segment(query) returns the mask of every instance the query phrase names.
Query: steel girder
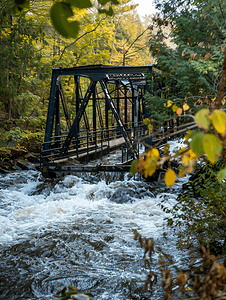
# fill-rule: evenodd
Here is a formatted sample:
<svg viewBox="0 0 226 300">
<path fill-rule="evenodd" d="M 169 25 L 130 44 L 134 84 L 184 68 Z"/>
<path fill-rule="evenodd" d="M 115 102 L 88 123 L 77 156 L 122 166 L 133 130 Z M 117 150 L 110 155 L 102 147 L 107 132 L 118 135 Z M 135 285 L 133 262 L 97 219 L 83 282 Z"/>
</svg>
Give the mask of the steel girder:
<svg viewBox="0 0 226 300">
<path fill-rule="evenodd" d="M 48 144 L 53 136 L 53 126 L 55 122 L 55 136 L 60 136 L 60 99 L 62 104 L 64 113 L 69 131 L 65 141 L 61 149 L 59 156 L 64 156 L 67 152 L 72 138 L 75 137 L 76 141 L 76 147 L 78 147 L 78 142 L 79 124 L 83 115 L 85 119 L 85 110 L 91 98 L 96 107 L 96 87 L 98 81 L 105 95 L 106 103 L 106 111 L 110 109 L 125 140 L 128 149 L 133 149 L 132 141 L 120 116 L 119 107 L 117 103 L 116 106 L 108 89 L 108 83 L 115 84 L 115 85 L 120 84 L 124 85 L 125 93 L 125 99 L 127 99 L 127 91 L 129 85 L 132 93 L 133 123 L 138 110 L 134 86 L 138 87 L 142 87 L 144 91 L 148 89 L 147 82 L 144 75 L 146 71 L 152 71 L 152 66 L 135 67 L 123 66 L 111 66 L 96 65 L 92 66 L 86 66 L 70 68 L 57 68 L 52 70 L 52 77 L 49 104 L 47 117 L 45 135 L 45 144 L 42 148 L 47 151 L 51 144 Z M 70 75 L 74 76 L 76 87 L 76 115 L 72 125 L 71 122 L 66 103 L 63 89 L 61 79 L 63 75 Z M 79 81 L 81 77 L 90 78 L 90 83 L 83 99 L 79 99 Z M 96 108 L 93 111 L 93 118 L 96 118 Z M 125 100 L 125 108 L 127 109 L 127 100 Z M 97 124 L 93 121 L 94 130 Z M 127 111 L 125 113 L 125 120 L 127 120 Z M 104 121 L 108 124 L 108 120 Z"/>
</svg>

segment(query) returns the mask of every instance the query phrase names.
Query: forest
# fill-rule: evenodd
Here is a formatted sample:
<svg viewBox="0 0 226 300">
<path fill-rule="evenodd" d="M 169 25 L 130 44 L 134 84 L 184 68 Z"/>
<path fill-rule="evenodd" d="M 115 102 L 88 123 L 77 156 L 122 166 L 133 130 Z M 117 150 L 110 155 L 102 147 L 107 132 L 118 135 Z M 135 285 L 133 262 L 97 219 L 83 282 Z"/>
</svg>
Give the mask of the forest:
<svg viewBox="0 0 226 300">
<path fill-rule="evenodd" d="M 0 86 L 1 93 L 0 104 L 0 162 L 11 159 L 10 149 L 14 148 L 31 152 L 39 152 L 40 143 L 43 142 L 52 68 L 91 65 L 142 66 L 153 64 L 156 71 L 154 80 L 162 85 L 157 94 L 153 92 L 154 84 L 150 86 L 150 92 L 144 96 L 152 118 L 143 120 L 151 131 L 169 118 L 191 115 L 198 126 L 197 130 L 188 131 L 185 136 L 186 147 L 180 148 L 174 155 L 169 154 L 169 145 L 165 145 L 162 157 L 155 146 L 133 162 L 131 173 L 139 172 L 145 177 L 151 177 L 156 170 L 167 164 L 165 179 L 166 186 L 172 188 L 177 177 L 183 177 L 191 174 L 189 181 L 184 186 L 183 194 L 178 198 L 178 202 L 173 208 L 169 208 L 163 203 L 161 208 L 170 215 L 167 221 L 170 228 L 177 230 L 183 227 L 184 231 L 179 233 L 177 243 L 179 248 L 201 246 L 203 257 L 202 267 L 198 269 L 201 275 L 189 283 L 189 277 L 186 272 L 180 271 L 175 283 L 165 265 L 160 261 L 162 276 L 162 286 L 165 291 L 164 299 L 170 299 L 174 285 L 179 285 L 181 290 L 190 299 L 224 299 L 226 282 L 226 234 L 226 217 L 225 212 L 226 200 L 226 112 L 226 4 L 224 0 L 168 0 L 154 1 L 158 13 L 141 18 L 136 11 L 136 7 L 131 0 L 109 1 L 86 1 L 82 4 L 78 1 L 27 1 L 9 1 L 0 2 L 1 71 Z M 151 265 L 154 243 L 150 238 L 143 241 L 142 236 L 135 229 L 134 234 L 144 252 L 146 262 Z M 72 107 L 74 85 L 69 79 L 65 93 L 68 106 Z M 155 274 L 150 267 L 150 273 L 146 281 L 146 287 L 152 289 L 155 281 Z M 61 299 L 69 299 L 74 292 L 71 288 L 62 290 Z M 171 169 L 171 163 L 175 158 L 179 160 L 179 168 L 178 172 Z M 215 258 L 217 251 L 222 255 L 220 264 Z M 65 5 L 65 15 L 59 13 Z"/>
<path fill-rule="evenodd" d="M 52 68 L 59 67 L 68 67 L 99 64 L 128 65 L 143 65 L 150 64 L 152 60 L 147 41 L 149 32 L 147 30 L 150 20 L 148 17 L 143 23 L 135 10 L 135 5 L 130 4 L 131 1 L 123 1 L 115 7 L 115 11 L 113 16 L 98 13 L 98 3 L 94 2 L 90 10 L 75 8 L 76 18 L 81 24 L 77 38 L 65 38 L 56 31 L 51 22 L 49 11 L 53 1 L 31 1 L 28 9 L 24 9 L 19 13 L 14 13 L 14 1 L 1 1 L 1 65 L 2 73 L 0 85 L 1 91 L 0 109 L 2 121 L 1 123 L 0 142 L 1 147 L 5 147 L 11 142 L 17 143 L 17 147 L 29 147 L 25 141 L 29 139 L 38 147 L 43 138 L 47 110 Z M 68 81 L 66 95 L 69 108 L 72 101 L 73 84 Z"/>
</svg>

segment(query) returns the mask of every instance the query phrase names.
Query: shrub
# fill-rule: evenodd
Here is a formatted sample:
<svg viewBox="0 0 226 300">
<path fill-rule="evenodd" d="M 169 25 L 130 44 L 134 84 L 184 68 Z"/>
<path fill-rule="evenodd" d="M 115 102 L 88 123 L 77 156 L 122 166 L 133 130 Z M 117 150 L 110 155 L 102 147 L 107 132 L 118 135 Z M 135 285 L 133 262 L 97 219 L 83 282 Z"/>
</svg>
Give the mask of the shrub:
<svg viewBox="0 0 226 300">
<path fill-rule="evenodd" d="M 219 183 L 217 179 L 217 173 L 223 161 L 218 161 L 215 166 L 208 163 L 192 176 L 190 181 L 184 186 L 183 194 L 178 198 L 178 202 L 172 209 L 164 208 L 164 204 L 161 204 L 163 209 L 172 215 L 172 217 L 168 218 L 168 224 L 173 227 L 176 228 L 184 229 L 183 233 L 180 233 L 178 240 L 178 246 L 191 244 L 197 240 L 199 244 L 206 245 L 216 241 L 223 242 L 222 247 L 226 242 L 226 216 L 225 212 L 226 208 L 226 182 Z"/>
</svg>

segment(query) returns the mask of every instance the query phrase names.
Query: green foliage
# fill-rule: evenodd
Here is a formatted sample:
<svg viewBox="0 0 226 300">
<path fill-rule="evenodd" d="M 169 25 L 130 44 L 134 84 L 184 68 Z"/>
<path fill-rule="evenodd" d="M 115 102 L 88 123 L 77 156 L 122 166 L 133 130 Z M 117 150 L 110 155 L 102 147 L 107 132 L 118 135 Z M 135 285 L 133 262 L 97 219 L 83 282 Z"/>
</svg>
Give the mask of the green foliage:
<svg viewBox="0 0 226 300">
<path fill-rule="evenodd" d="M 0 147 L 0 162 L 10 161 L 9 160 L 11 159 L 11 152 L 5 147 Z"/>
<path fill-rule="evenodd" d="M 75 8 L 80 10 L 90 8 L 96 5 L 89 0 L 82 0 L 84 1 L 76 0 L 68 0 L 66 1 L 58 1 L 54 2 L 50 10 L 50 16 L 52 23 L 56 30 L 59 34 L 66 38 L 76 38 L 78 35 L 80 26 L 80 22 L 76 20 L 67 20 L 73 18 L 77 15 L 74 10 Z M 98 11 L 100 14 L 103 13 L 109 16 L 113 16 L 114 12 L 111 5 L 117 5 L 121 3 L 117 0 L 98 0 Z M 29 1 L 25 0 L 14 0 L 14 11 L 18 10 L 20 11 L 24 9 L 29 7 Z"/>
<path fill-rule="evenodd" d="M 225 168 L 221 170 L 220 170 L 217 175 L 217 178 L 220 183 L 226 178 L 226 168 Z"/>
<path fill-rule="evenodd" d="M 13 1 L 5 1 L 2 5 L 2 9 L 0 12 L 0 32 L 1 38 L 0 49 L 2 58 L 0 62 L 1 71 L 0 85 L 2 110 L 8 112 L 9 118 L 18 116 L 21 113 L 20 108 L 26 109 L 26 102 L 19 107 L 20 95 L 24 92 L 26 95 L 28 87 L 31 91 L 35 86 L 35 78 L 37 78 L 38 72 L 38 62 L 40 59 L 40 53 L 36 48 L 37 39 L 41 40 L 43 37 L 43 23 L 31 18 L 31 17 L 24 12 L 15 17 L 13 14 L 13 7 L 12 5 Z"/>
<path fill-rule="evenodd" d="M 2 147 L 6 147 L 10 142 L 12 146 L 17 148 L 20 149 L 24 149 L 31 152 L 39 152 L 40 150 L 40 144 L 43 142 L 44 138 L 44 132 L 42 131 L 31 132 L 31 131 L 21 129 L 20 127 L 13 127 L 12 129 L 8 131 L 3 131 L 2 129 L 0 136 L 0 146 Z"/>
<path fill-rule="evenodd" d="M 226 8 L 225 1 L 218 0 L 214 1 L 204 2 L 197 3 L 193 1 L 156 1 L 156 6 L 162 9 L 162 17 L 156 15 L 155 20 L 154 34 L 150 38 L 150 49 L 157 63 L 156 66 L 159 71 L 155 73 L 155 80 L 161 83 L 158 94 L 148 95 L 146 100 L 148 104 L 156 103 L 157 106 L 158 118 L 163 119 L 161 104 L 157 105 L 160 99 L 165 99 L 165 103 L 169 100 L 179 99 L 183 100 L 187 99 L 191 108 L 191 103 L 195 104 L 199 98 L 203 104 L 206 104 L 204 100 L 208 94 L 210 99 L 217 95 L 223 59 L 222 45 L 224 45 L 226 40 L 225 19 L 224 12 Z"/>
<path fill-rule="evenodd" d="M 0 128 L 0 147 L 6 147 L 7 145 L 7 134 L 5 130 Z"/>
<path fill-rule="evenodd" d="M 196 242 L 197 239 L 200 244 L 208 244 L 216 240 L 219 241 L 225 241 L 226 221 L 226 216 L 225 212 L 226 206 L 226 182 L 221 183 L 217 181 L 217 173 L 220 168 L 222 168 L 222 160 L 220 160 L 214 166 L 210 164 L 205 164 L 201 169 L 199 168 L 188 183 L 184 187 L 183 194 L 178 198 L 178 202 L 172 209 L 162 208 L 173 216 L 168 219 L 168 224 L 175 228 L 180 228 L 181 233 L 179 235 L 178 242 L 178 246 L 188 245 Z"/>
<path fill-rule="evenodd" d="M 50 16 L 52 21 L 53 26 L 54 26 L 58 33 L 67 38 L 69 37 L 74 38 L 76 38 L 78 34 L 79 29 L 79 25 L 78 21 L 68 21 L 68 18 L 72 17 L 73 15 L 71 4 L 66 2 L 57 2 L 52 5 L 50 12 Z"/>
<path fill-rule="evenodd" d="M 162 122 L 168 120 L 171 113 L 172 116 L 172 114 L 171 109 L 167 109 L 165 105 L 166 101 L 164 98 L 157 96 L 152 96 L 151 94 L 147 93 L 145 96 L 145 101 L 148 107 L 150 115 L 151 115 L 154 120 L 158 122 Z"/>
<path fill-rule="evenodd" d="M 14 111 L 16 112 L 17 116 L 21 116 L 22 118 L 28 115 L 29 113 L 32 109 L 35 103 L 38 101 L 39 97 L 28 90 L 24 92 L 23 92 L 15 97 Z"/>
<path fill-rule="evenodd" d="M 31 117 L 21 121 L 22 124 L 25 124 L 25 128 L 30 128 L 34 131 L 43 131 L 43 133 L 45 128 L 46 122 L 46 116 L 44 115 L 39 115 L 39 114 L 35 117 Z"/>
<path fill-rule="evenodd" d="M 218 137 L 213 134 L 207 134 L 203 137 L 203 141 L 202 143 L 204 152 L 205 152 L 208 159 L 212 164 L 214 164 L 216 160 L 216 157 L 221 153 L 222 149 L 222 145 Z"/>
<path fill-rule="evenodd" d="M 205 135 L 204 132 L 195 132 L 197 131 L 193 132 L 191 143 L 191 147 L 195 153 L 199 154 L 197 155 L 202 155 L 204 154 L 203 143 L 203 139 Z"/>
<path fill-rule="evenodd" d="M 17 140 L 17 148 L 27 150 L 31 152 L 40 152 L 40 145 L 44 140 L 44 132 L 32 132 L 25 130 L 21 133 L 21 135 Z"/>
<path fill-rule="evenodd" d="M 133 160 L 131 164 L 131 166 L 130 171 L 131 175 L 135 175 L 136 171 L 136 166 L 137 160 Z"/>
<path fill-rule="evenodd" d="M 9 131 L 8 130 L 7 136 L 7 140 L 9 141 L 16 140 L 16 141 L 20 138 L 22 134 L 22 130 L 20 128 L 16 127 L 14 128 Z"/>
</svg>

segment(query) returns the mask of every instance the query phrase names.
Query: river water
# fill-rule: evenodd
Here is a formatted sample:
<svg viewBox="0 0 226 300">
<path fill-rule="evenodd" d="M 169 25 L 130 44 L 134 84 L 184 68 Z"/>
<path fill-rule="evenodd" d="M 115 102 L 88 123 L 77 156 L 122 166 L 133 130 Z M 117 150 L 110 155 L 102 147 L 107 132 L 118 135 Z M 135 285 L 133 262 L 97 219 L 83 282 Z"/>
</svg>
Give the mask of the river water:
<svg viewBox="0 0 226 300">
<path fill-rule="evenodd" d="M 162 201 L 170 207 L 176 203 L 176 199 L 181 190 L 181 186 L 188 178 L 179 179 L 172 190 L 166 187 L 163 180 L 153 183 L 146 182 L 138 175 L 132 178 L 129 174 L 88 174 L 70 175 L 60 179 L 49 180 L 44 178 L 37 170 L 29 170 L 0 176 L 0 300 L 37 299 L 41 300 L 56 299 L 51 296 L 59 292 L 60 287 L 70 285 L 77 287 L 82 292 L 92 292 L 94 300 L 162 299 L 163 293 L 159 279 L 152 292 L 144 290 L 144 284 L 148 271 L 143 260 L 143 251 L 134 239 L 133 229 L 137 229 L 142 236 L 147 238 L 152 237 L 156 246 L 160 246 L 172 259 L 174 267 L 178 268 L 185 267 L 188 262 L 188 253 L 184 250 L 177 250 L 175 235 L 164 225 L 166 214 L 161 209 L 159 205 Z M 158 252 L 154 254 L 152 267 L 160 277 L 158 269 Z M 119 154 L 115 153 L 105 159 L 113 163 L 119 159 Z M 180 142 L 172 142 L 173 147 L 178 147 Z"/>
</svg>

